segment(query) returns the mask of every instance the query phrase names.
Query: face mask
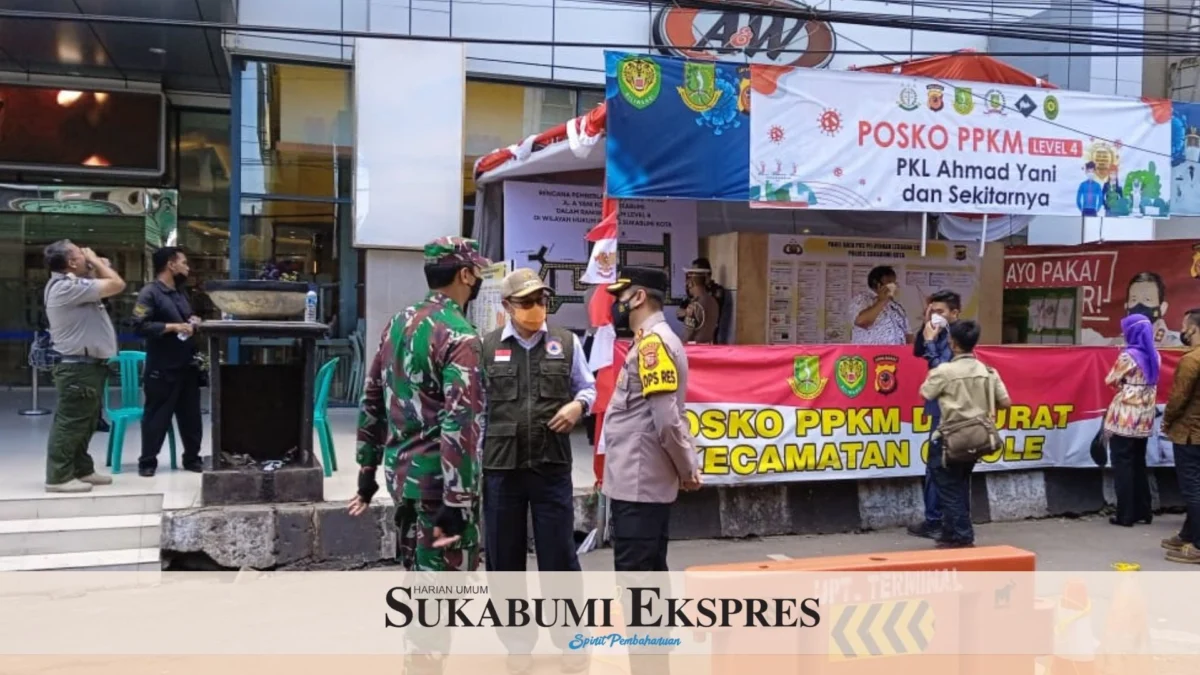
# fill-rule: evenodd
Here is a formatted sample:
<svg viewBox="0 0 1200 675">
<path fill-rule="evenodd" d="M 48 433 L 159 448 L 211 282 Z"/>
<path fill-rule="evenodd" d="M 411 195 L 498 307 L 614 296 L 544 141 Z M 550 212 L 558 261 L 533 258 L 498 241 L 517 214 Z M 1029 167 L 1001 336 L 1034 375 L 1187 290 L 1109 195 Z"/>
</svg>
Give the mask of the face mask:
<svg viewBox="0 0 1200 675">
<path fill-rule="evenodd" d="M 188 276 L 185 274 L 176 274 L 173 276 L 173 280 L 176 287 L 183 287 L 186 283 Z"/>
<path fill-rule="evenodd" d="M 1152 322 L 1158 321 L 1160 317 L 1160 309 L 1141 304 L 1139 304 L 1127 309 L 1127 316 L 1140 315 L 1144 316 Z"/>
<path fill-rule="evenodd" d="M 481 290 L 483 279 L 480 277 L 476 277 L 474 283 L 472 284 L 468 302 L 475 300 L 478 296 Z"/>
<path fill-rule="evenodd" d="M 612 309 L 611 307 L 614 329 L 618 330 L 630 329 L 630 317 L 632 309 L 629 303 L 618 300 L 613 302 Z"/>
<path fill-rule="evenodd" d="M 1191 347 L 1195 345 L 1193 345 L 1195 330 L 1191 330 L 1181 334 L 1180 339 L 1181 343 L 1185 346 Z"/>
<path fill-rule="evenodd" d="M 527 308 L 514 308 L 514 320 L 517 325 L 526 331 L 533 332 L 540 330 L 545 323 L 546 313 L 546 307 L 539 305 L 534 305 L 533 307 Z"/>
</svg>

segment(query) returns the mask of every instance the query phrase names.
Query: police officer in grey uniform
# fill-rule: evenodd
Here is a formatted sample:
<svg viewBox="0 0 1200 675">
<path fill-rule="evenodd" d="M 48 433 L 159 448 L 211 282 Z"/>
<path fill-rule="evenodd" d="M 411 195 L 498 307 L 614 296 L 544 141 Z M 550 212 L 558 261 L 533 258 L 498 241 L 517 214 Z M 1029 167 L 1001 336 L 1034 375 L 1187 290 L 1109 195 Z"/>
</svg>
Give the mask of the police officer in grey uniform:
<svg viewBox="0 0 1200 675">
<path fill-rule="evenodd" d="M 613 306 L 614 327 L 628 326 L 636 339 L 621 367 L 604 422 L 605 468 L 602 491 L 610 500 L 615 571 L 621 572 L 666 572 L 670 508 L 680 489 L 697 490 L 701 484 L 694 439 L 689 432 L 684 403 L 688 377 L 688 363 L 682 342 L 666 321 L 662 311 L 669 289 L 669 277 L 658 268 L 629 267 L 619 270 L 617 282 L 607 288 L 617 299 Z"/>
<path fill-rule="evenodd" d="M 47 449 L 46 491 L 58 493 L 89 492 L 93 486 L 111 484 L 111 477 L 97 474 L 87 448 L 99 421 L 105 395 L 104 384 L 109 371 L 106 361 L 117 354 L 118 346 L 114 327 L 101 301 L 125 290 L 125 281 L 90 249 L 82 249 L 66 239 L 48 245 L 44 251 L 45 261 L 51 275 L 43 293 L 53 347 L 61 356 L 61 360 L 52 370 L 58 398 Z"/>
</svg>

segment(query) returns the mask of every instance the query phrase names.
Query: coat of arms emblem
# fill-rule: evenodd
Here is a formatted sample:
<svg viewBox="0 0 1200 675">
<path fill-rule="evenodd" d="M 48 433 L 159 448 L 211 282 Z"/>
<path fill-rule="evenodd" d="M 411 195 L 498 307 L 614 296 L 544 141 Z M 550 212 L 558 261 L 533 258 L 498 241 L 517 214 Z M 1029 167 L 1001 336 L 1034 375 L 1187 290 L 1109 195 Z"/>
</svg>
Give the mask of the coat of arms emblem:
<svg viewBox="0 0 1200 675">
<path fill-rule="evenodd" d="M 866 360 L 860 356 L 842 356 L 835 364 L 835 379 L 840 390 L 847 396 L 853 398 L 861 394 L 865 387 L 867 366 Z"/>
<path fill-rule="evenodd" d="M 796 356 L 794 362 L 794 373 L 788 382 L 794 394 L 804 400 L 812 400 L 818 397 L 823 391 L 829 379 L 821 377 L 820 370 L 820 359 L 818 355 L 809 354 Z"/>
<path fill-rule="evenodd" d="M 716 88 L 716 70 L 715 63 L 700 63 L 686 62 L 683 76 L 684 86 L 676 87 L 685 106 L 697 113 L 704 113 L 714 108 L 723 93 Z"/>
<path fill-rule="evenodd" d="M 661 68 L 658 63 L 651 59 L 643 57 L 630 56 L 622 60 L 618 66 L 617 79 L 620 92 L 625 101 L 635 108 L 644 109 L 653 103 L 657 98 L 661 89 Z"/>
<path fill-rule="evenodd" d="M 895 392 L 898 386 L 897 369 L 899 358 L 893 355 L 881 355 L 874 358 L 875 366 L 875 380 L 874 385 L 877 392 L 884 395 L 889 395 Z"/>
</svg>

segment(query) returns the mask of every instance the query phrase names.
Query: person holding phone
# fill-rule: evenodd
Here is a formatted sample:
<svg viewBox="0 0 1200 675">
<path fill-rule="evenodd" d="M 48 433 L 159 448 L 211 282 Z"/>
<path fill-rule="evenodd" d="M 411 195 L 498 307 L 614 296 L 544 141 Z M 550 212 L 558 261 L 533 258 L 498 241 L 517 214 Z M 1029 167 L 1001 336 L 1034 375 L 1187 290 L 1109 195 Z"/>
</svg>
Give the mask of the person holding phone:
<svg viewBox="0 0 1200 675">
<path fill-rule="evenodd" d="M 855 296 L 851 304 L 850 316 L 853 323 L 852 343 L 858 345 L 903 345 L 909 342 L 909 328 L 907 315 L 903 307 L 896 299 L 898 288 L 896 270 L 889 266 L 877 266 L 869 272 L 867 281 L 870 290 L 862 292 Z"/>
<path fill-rule="evenodd" d="M 952 291 L 942 290 L 931 295 L 926 306 L 924 327 L 914 338 L 914 355 L 926 361 L 930 371 L 952 360 L 953 356 L 948 326 L 958 320 L 961 308 L 961 297 Z M 930 439 L 929 450 L 926 460 L 926 472 L 923 484 L 924 518 L 920 524 L 908 527 L 909 534 L 920 537 L 936 539 L 942 531 L 942 512 L 935 473 L 936 468 L 941 465 L 941 441 L 934 436 L 941 418 L 940 407 L 936 401 L 927 400 L 923 409 L 930 420 Z"/>
</svg>

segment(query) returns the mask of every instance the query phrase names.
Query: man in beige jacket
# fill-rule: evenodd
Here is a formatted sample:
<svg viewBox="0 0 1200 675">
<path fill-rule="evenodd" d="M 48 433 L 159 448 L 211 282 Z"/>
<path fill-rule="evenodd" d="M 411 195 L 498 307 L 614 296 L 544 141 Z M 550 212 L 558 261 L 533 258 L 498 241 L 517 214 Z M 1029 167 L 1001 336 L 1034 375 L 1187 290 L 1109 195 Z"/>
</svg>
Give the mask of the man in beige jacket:
<svg viewBox="0 0 1200 675">
<path fill-rule="evenodd" d="M 669 277 L 659 268 L 627 267 L 619 271 L 617 282 L 607 288 L 617 299 L 613 306 L 614 328 L 629 327 L 636 339 L 619 371 L 613 395 L 608 407 L 603 430 L 606 452 L 603 492 L 610 499 L 615 571 L 622 572 L 666 572 L 670 506 L 677 499 L 678 489 L 697 490 L 701 483 L 693 436 L 689 433 L 684 404 L 689 367 L 682 343 L 666 322 L 662 312 L 669 288 Z"/>
</svg>

